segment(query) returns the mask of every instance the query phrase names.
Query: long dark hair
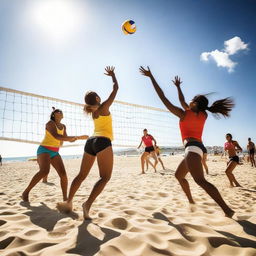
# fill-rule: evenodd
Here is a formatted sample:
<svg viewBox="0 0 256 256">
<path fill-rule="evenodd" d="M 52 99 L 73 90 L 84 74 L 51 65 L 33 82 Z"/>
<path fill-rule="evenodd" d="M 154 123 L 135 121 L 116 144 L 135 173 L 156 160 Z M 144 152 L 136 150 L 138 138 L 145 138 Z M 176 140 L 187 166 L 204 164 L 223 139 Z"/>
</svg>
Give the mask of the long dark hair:
<svg viewBox="0 0 256 256">
<path fill-rule="evenodd" d="M 89 114 L 93 113 L 92 112 L 91 106 L 98 104 L 97 99 L 95 98 L 99 97 L 97 93 L 92 91 L 88 91 L 85 95 L 84 100 L 85 100 L 84 111 L 85 113 Z"/>
<path fill-rule="evenodd" d="M 235 105 L 233 99 L 229 97 L 215 101 L 209 108 L 208 106 L 209 102 L 207 97 L 204 95 L 198 95 L 194 97 L 192 101 L 193 102 L 197 103 L 197 112 L 203 111 L 201 112 L 208 111 L 212 113 L 213 113 L 216 118 L 220 118 L 220 114 L 221 115 L 225 117 L 229 117 L 232 109 Z"/>
</svg>

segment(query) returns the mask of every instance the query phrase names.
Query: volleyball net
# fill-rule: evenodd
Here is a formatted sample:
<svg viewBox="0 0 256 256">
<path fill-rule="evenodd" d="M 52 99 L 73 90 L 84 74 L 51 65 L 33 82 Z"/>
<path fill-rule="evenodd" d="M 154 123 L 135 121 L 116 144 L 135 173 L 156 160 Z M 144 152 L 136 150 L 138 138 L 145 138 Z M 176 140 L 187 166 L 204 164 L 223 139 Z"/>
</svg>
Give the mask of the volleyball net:
<svg viewBox="0 0 256 256">
<path fill-rule="evenodd" d="M 83 104 L 73 102 L 20 91 L 2 87 L 0 87 L 0 140 L 12 141 L 39 144 L 43 139 L 45 132 L 45 124 L 49 121 L 53 106 L 63 111 L 64 117 L 62 121 L 66 126 L 67 130 L 67 134 L 73 136 L 86 134 L 90 136 L 93 132 L 93 120 L 83 112 Z M 147 128 L 149 133 L 153 135 L 157 141 L 158 145 L 168 147 L 181 145 L 177 119 L 167 111 L 162 109 L 152 107 L 133 104 L 119 101 L 115 101 L 111 107 L 113 122 L 114 138 L 113 145 L 117 147 L 135 147 L 140 143 L 143 129 Z M 83 144 L 83 141 L 78 141 L 74 143 L 65 142 L 64 146 L 77 146 Z"/>
</svg>

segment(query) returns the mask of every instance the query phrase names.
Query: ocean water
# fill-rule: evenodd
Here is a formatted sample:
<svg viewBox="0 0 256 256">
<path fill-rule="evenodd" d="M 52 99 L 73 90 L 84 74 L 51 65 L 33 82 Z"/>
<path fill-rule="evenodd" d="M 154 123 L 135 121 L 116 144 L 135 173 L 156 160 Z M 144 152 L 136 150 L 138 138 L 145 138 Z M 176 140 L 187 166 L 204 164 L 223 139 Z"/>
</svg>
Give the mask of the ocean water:
<svg viewBox="0 0 256 256">
<path fill-rule="evenodd" d="M 12 162 L 25 162 L 29 160 L 30 159 L 34 159 L 37 157 L 35 156 L 28 156 L 24 157 L 10 157 L 4 158 L 2 159 L 3 163 Z M 64 159 L 77 159 L 82 158 L 82 155 L 62 155 L 60 156 Z"/>
</svg>

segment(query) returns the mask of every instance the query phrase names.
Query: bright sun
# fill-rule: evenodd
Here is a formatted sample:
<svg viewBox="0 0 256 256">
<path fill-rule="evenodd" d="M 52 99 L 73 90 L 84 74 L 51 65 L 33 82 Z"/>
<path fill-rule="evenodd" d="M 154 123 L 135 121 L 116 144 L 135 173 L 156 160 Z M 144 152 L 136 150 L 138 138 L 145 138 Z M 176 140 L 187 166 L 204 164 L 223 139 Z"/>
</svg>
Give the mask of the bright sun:
<svg viewBox="0 0 256 256">
<path fill-rule="evenodd" d="M 39 0 L 33 2 L 31 6 L 29 11 L 30 13 L 31 23 L 36 26 L 39 31 L 44 34 L 42 35 L 55 43 L 59 43 L 65 40 L 70 39 L 79 29 L 81 25 L 83 17 L 83 14 L 81 6 L 70 0 Z"/>
</svg>

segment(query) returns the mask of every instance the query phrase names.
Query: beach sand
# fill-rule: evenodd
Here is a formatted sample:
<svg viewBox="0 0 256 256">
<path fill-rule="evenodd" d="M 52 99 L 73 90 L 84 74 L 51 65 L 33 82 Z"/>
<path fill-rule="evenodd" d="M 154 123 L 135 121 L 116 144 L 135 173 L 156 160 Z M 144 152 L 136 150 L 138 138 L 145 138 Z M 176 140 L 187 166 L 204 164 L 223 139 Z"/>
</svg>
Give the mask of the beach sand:
<svg viewBox="0 0 256 256">
<path fill-rule="evenodd" d="M 225 160 L 218 157 L 210 156 L 208 162 L 210 174 L 206 178 L 218 187 L 225 200 L 237 212 L 233 219 L 226 218 L 221 210 L 211 198 L 188 176 L 192 192 L 197 205 L 190 207 L 181 188 L 174 176 L 174 172 L 182 156 L 168 156 L 162 158 L 168 170 L 162 172 L 158 164 L 158 173 L 154 174 L 152 168 L 144 175 L 140 175 L 140 163 L 138 157 L 115 157 L 115 162 L 112 178 L 103 192 L 94 203 L 91 211 L 92 221 L 83 221 L 81 204 L 86 199 L 98 177 L 98 171 L 96 163 L 91 172 L 78 191 L 74 200 L 74 213 L 67 215 L 59 213 L 56 209 L 56 203 L 62 200 L 58 176 L 53 168 L 50 173 L 48 184 L 39 183 L 30 193 L 30 204 L 21 203 L 20 195 L 32 177 L 38 169 L 37 162 L 12 163 L 4 164 L 0 169 L 0 256 L 32 255 L 53 256 L 72 255 L 125 256 L 200 256 L 256 256 L 256 168 L 251 168 L 249 164 L 239 165 L 234 172 L 243 188 L 230 188 L 224 172 L 226 165 Z M 64 160 L 70 183 L 79 171 L 81 159 Z"/>
</svg>

